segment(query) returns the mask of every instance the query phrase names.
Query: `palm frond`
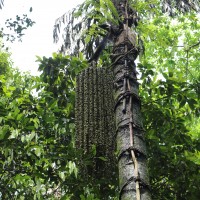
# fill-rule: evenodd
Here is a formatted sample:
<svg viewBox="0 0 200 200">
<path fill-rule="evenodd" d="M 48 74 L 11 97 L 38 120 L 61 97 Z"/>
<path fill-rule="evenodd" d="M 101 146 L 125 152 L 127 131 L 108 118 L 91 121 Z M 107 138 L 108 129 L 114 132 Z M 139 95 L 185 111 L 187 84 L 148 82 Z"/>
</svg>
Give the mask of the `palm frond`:
<svg viewBox="0 0 200 200">
<path fill-rule="evenodd" d="M 117 24 L 119 20 L 119 16 L 115 7 L 111 0 L 87 0 L 83 3 L 70 12 L 66 13 L 57 19 L 55 23 L 54 28 L 53 34 L 54 42 L 58 42 L 60 38 L 60 33 L 63 32 L 62 36 L 64 40 L 64 42 L 60 49 L 61 54 L 67 51 L 72 54 L 77 55 L 80 51 L 85 52 L 86 58 L 90 58 L 93 54 L 95 49 L 98 45 L 101 38 L 105 36 L 108 30 L 104 28 L 104 24 L 105 25 Z M 65 26 L 64 30 L 65 31 L 61 30 L 61 26 Z M 75 42 L 76 44 L 72 46 Z"/>
<path fill-rule="evenodd" d="M 178 11 L 182 13 L 185 13 L 193 10 L 197 12 L 199 11 L 200 7 L 200 1 L 198 0 L 163 0 L 162 5 L 162 9 L 163 13 L 169 13 L 170 16 L 172 16 L 176 15 L 176 11 Z"/>
<path fill-rule="evenodd" d="M 2 9 L 4 5 L 4 0 L 0 0 L 0 9 Z"/>
</svg>

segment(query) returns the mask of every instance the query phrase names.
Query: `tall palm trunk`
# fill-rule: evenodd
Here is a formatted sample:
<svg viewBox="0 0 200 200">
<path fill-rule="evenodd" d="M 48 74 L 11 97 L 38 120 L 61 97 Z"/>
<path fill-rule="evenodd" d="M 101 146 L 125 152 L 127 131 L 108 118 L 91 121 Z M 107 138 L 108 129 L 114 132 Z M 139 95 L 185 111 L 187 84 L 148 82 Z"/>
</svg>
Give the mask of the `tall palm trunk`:
<svg viewBox="0 0 200 200">
<path fill-rule="evenodd" d="M 128 0 L 122 0 L 115 3 L 119 13 L 123 15 L 124 23 L 121 29 L 123 29 L 119 35 L 115 39 L 112 58 L 114 78 L 114 98 L 116 103 L 115 106 L 115 115 L 117 135 L 118 164 L 119 172 L 120 199 L 125 200 L 135 199 L 136 200 L 150 200 L 151 198 L 149 190 L 149 184 L 147 167 L 146 162 L 146 149 L 140 109 L 140 99 L 138 95 L 138 84 L 136 76 L 136 67 L 134 61 L 138 55 L 137 44 L 137 37 L 130 27 L 134 24 L 134 19 L 128 15 L 131 10 L 128 6 Z"/>
</svg>

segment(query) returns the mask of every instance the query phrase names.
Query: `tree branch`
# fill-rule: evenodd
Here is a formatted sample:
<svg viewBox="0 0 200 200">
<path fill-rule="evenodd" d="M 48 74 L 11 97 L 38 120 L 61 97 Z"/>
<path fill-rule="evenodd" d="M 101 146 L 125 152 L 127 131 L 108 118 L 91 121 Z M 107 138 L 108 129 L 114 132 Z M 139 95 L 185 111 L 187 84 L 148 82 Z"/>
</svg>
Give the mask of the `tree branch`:
<svg viewBox="0 0 200 200">
<path fill-rule="evenodd" d="M 200 41 L 195 44 L 190 46 L 189 47 L 186 51 L 190 51 L 191 49 L 200 45 Z"/>
</svg>

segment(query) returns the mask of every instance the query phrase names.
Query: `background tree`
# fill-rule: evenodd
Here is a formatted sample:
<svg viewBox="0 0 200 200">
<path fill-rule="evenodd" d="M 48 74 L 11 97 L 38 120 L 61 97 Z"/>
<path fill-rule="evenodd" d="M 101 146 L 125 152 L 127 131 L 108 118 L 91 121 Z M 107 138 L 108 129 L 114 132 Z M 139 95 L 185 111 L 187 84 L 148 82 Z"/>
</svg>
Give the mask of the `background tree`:
<svg viewBox="0 0 200 200">
<path fill-rule="evenodd" d="M 28 28 L 33 26 L 35 22 L 30 19 L 27 14 L 23 14 L 22 16 L 18 15 L 17 15 L 15 20 L 14 20 L 11 18 L 7 19 L 4 26 L 2 24 L 0 27 L 0 35 L 1 39 L 3 36 L 5 40 L 6 38 L 6 41 L 14 42 L 16 39 L 20 41 L 22 41 L 22 37 L 24 34 L 24 30 L 26 30 Z M 0 0 L 0 10 L 3 9 L 4 4 L 4 0 Z M 32 12 L 32 7 L 30 7 L 29 12 Z"/>
<path fill-rule="evenodd" d="M 74 100 L 74 79 L 79 65 L 81 69 L 84 65 L 80 59 L 72 58 L 68 56 L 64 57 L 55 54 L 54 57 L 49 59 L 46 58 L 40 59 L 40 70 L 44 70 L 40 78 L 31 76 L 27 74 L 23 74 L 13 69 L 8 65 L 5 67 L 10 68 L 11 73 L 5 73 L 0 75 L 1 87 L 0 104 L 1 121 L 0 132 L 1 154 L 0 153 L 1 160 L 0 169 L 1 167 L 0 195 L 2 199 L 62 199 L 70 198 L 75 195 L 84 194 L 82 180 L 77 180 L 77 169 L 74 162 L 77 158 L 73 145 L 72 140 L 74 136 L 73 106 Z"/>
</svg>

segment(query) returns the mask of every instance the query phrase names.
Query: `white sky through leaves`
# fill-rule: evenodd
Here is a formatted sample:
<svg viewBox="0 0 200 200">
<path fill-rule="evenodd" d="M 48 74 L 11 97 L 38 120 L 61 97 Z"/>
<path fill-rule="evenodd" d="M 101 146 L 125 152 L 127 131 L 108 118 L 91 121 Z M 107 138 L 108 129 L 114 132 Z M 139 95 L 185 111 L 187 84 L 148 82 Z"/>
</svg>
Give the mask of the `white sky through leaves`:
<svg viewBox="0 0 200 200">
<path fill-rule="evenodd" d="M 46 56 L 51 56 L 54 51 L 55 53 L 58 49 L 58 45 L 53 44 L 53 28 L 55 20 L 62 15 L 84 1 L 85 0 L 58 0 L 54 1 L 48 0 L 37 0 L 33 1 L 29 0 L 19 0 L 15 1 L 11 0 L 4 0 L 4 6 L 2 10 L 0 10 L 0 26 L 2 27 L 7 19 L 11 18 L 15 19 L 16 15 L 22 16 L 24 14 L 28 14 L 29 19 L 30 18 L 37 23 L 32 26 L 28 28 L 25 32 L 25 36 L 22 37 L 22 42 L 6 43 L 6 45 L 10 47 L 10 51 L 13 55 L 11 57 L 14 63 L 14 66 L 19 68 L 23 71 L 29 71 L 33 74 L 37 74 L 38 63 L 35 62 L 37 55 L 41 57 Z M 31 6 L 33 9 L 32 13 L 28 12 Z"/>
</svg>

